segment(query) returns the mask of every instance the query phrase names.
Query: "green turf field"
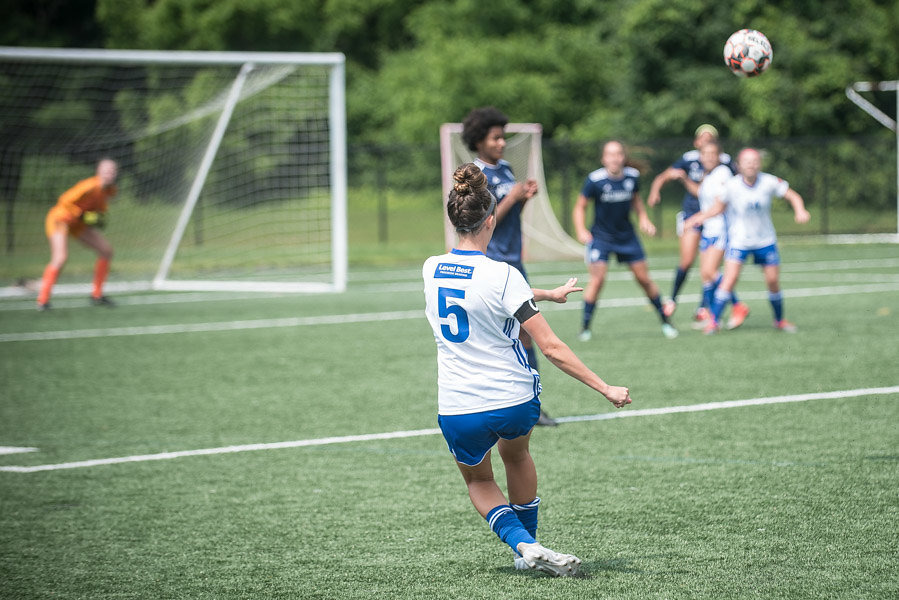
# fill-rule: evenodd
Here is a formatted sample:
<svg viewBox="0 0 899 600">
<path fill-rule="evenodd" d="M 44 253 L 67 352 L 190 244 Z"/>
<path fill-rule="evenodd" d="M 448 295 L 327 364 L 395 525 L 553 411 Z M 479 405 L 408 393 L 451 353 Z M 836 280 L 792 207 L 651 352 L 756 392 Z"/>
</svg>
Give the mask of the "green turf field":
<svg viewBox="0 0 899 600">
<path fill-rule="evenodd" d="M 573 598 L 899 598 L 899 252 L 895 245 L 825 246 L 785 240 L 782 245 L 786 313 L 801 329 L 794 335 L 775 332 L 759 271 L 749 266 L 738 289 L 753 311 L 743 328 L 708 338 L 689 328 L 699 284 L 695 270 L 675 318 L 682 336 L 667 341 L 628 272 L 614 266 L 596 316 L 592 342 L 577 342 L 580 302 L 543 307 L 554 330 L 609 382 L 629 386 L 635 403 L 622 411 L 542 361 L 545 409 L 565 423 L 533 433 L 542 499 L 539 537 L 546 546 L 582 557 L 586 576 L 564 580 L 513 571 L 510 552 L 476 513 L 436 427 L 436 351 L 424 313 L 416 267 L 353 269 L 345 295 L 162 294 L 120 295 L 116 309 L 89 308 L 83 298 L 54 297 L 54 311 L 37 314 L 32 299 L 0 299 L 0 446 L 37 450 L 0 456 L 0 598 L 568 599 Z M 580 263 L 530 264 L 532 284 L 549 288 L 585 271 Z M 667 295 L 676 255 L 659 251 L 649 255 L 653 275 Z M 717 402 L 763 399 L 730 407 Z"/>
</svg>

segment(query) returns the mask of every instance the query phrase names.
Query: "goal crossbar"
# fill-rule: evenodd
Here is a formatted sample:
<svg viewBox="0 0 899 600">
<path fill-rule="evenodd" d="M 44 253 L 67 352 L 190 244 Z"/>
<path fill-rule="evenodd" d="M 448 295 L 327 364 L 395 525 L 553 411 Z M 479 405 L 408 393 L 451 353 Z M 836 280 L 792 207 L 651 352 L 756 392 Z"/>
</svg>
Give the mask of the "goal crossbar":
<svg viewBox="0 0 899 600">
<path fill-rule="evenodd" d="M 347 163 L 345 95 L 345 56 L 341 53 L 236 52 L 22 48 L 0 46 L 0 60 L 15 64 L 104 65 L 108 67 L 177 66 L 196 68 L 220 67 L 234 67 L 240 70 L 221 102 L 187 112 L 164 127 L 150 132 L 155 135 L 196 119 L 212 117 L 215 126 L 189 187 L 173 232 L 150 282 L 110 282 L 109 289 L 140 289 L 195 290 L 309 292 L 343 292 L 346 288 L 348 264 L 347 237 Z M 246 81 L 249 73 L 260 66 L 288 68 L 308 66 L 327 68 L 327 74 L 322 87 L 328 94 L 321 113 L 328 128 L 322 140 L 327 172 L 319 185 L 330 197 L 329 261 L 329 274 L 314 275 L 309 281 L 241 281 L 189 279 L 173 280 L 169 276 L 172 263 L 201 194 L 206 194 L 204 186 L 237 103 L 265 88 L 251 87 Z M 276 73 L 274 78 L 263 79 L 263 86 L 278 82 Z M 59 285 L 56 290 L 65 294 L 65 285 Z"/>
</svg>

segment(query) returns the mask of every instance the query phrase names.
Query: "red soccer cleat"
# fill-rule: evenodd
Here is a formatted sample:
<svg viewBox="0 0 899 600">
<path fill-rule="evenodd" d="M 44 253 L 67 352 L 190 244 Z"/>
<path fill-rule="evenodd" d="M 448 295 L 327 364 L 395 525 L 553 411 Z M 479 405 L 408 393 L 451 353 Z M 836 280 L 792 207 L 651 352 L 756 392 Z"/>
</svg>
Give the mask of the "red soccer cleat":
<svg viewBox="0 0 899 600">
<path fill-rule="evenodd" d="M 730 330 L 735 329 L 741 325 L 742 325 L 746 318 L 751 313 L 749 308 L 744 302 L 740 302 L 733 305 L 732 312 L 727 324 L 727 329 Z"/>
</svg>

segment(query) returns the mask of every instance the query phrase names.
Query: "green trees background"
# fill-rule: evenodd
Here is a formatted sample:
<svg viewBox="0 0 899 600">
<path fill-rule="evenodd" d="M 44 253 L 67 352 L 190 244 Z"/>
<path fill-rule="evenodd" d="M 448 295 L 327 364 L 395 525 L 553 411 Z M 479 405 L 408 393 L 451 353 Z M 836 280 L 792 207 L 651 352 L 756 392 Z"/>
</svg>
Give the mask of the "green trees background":
<svg viewBox="0 0 899 600">
<path fill-rule="evenodd" d="M 432 143 L 440 122 L 460 120 L 471 107 L 492 103 L 505 109 L 513 120 L 542 122 L 548 137 L 594 140 L 612 136 L 634 139 L 686 136 L 700 121 L 717 123 L 725 137 L 743 138 L 877 133 L 880 126 L 846 100 L 843 88 L 852 81 L 899 79 L 899 4 L 893 0 L 836 0 L 722 3 L 699 0 L 632 0 L 621 2 L 586 0 L 424 0 L 68 0 L 12 0 L 7 2 L 1 44 L 154 49 L 285 51 L 342 51 L 348 58 L 348 112 L 351 142 Z M 745 26 L 766 32 L 776 52 L 772 67 L 763 77 L 743 82 L 723 67 L 720 50 L 729 33 Z M 890 109 L 889 96 L 874 99 Z"/>
<path fill-rule="evenodd" d="M 596 142 L 613 136 L 636 145 L 652 176 L 686 148 L 697 124 L 716 123 L 730 149 L 745 143 L 762 143 L 772 151 L 773 169 L 805 192 L 807 201 L 890 210 L 896 206 L 895 137 L 845 98 L 845 87 L 856 80 L 899 80 L 899 3 L 894 0 L 793 0 L 777 3 L 747 0 L 737 3 L 677 0 L 282 0 L 7 0 L 0 8 L 0 45 L 137 49 L 343 52 L 347 58 L 347 110 L 352 185 L 432 191 L 438 181 L 437 138 L 440 123 L 461 120 L 471 108 L 491 103 L 503 109 L 513 121 L 543 124 L 547 173 L 562 200 L 561 219 L 566 222 L 565 204 L 585 173 L 596 166 Z M 730 74 L 720 53 L 728 34 L 745 26 L 765 31 L 774 48 L 774 64 L 763 76 L 745 81 Z M 0 118 L 1 189 L 12 199 L 18 186 L 20 145 L 10 143 L 23 120 Z M 896 110 L 894 93 L 873 93 L 867 97 L 890 115 Z M 80 106 L 74 97 L 59 115 Z M 52 118 L 45 106 L 39 118 Z"/>
</svg>

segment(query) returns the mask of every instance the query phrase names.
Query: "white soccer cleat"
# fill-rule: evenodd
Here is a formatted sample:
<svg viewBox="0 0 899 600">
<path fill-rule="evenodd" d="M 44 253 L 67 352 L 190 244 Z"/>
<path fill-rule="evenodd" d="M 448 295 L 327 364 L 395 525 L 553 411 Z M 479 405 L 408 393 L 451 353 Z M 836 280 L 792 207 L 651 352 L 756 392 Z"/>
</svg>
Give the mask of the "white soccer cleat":
<svg viewBox="0 0 899 600">
<path fill-rule="evenodd" d="M 679 333 L 675 327 L 668 323 L 664 323 L 662 326 L 662 332 L 664 336 L 668 339 L 674 339 L 678 337 Z"/>
<path fill-rule="evenodd" d="M 580 333 L 578 337 L 579 341 L 583 342 L 587 342 L 591 340 L 592 338 L 592 334 L 590 330 L 589 329 L 585 329 L 580 332 Z"/>
<path fill-rule="evenodd" d="M 575 576 L 578 572 L 581 564 L 580 559 L 573 555 L 558 553 L 544 547 L 539 543 L 523 543 L 518 543 L 518 550 L 521 556 L 515 558 L 515 568 L 521 570 L 538 570 L 557 577 Z"/>
</svg>

